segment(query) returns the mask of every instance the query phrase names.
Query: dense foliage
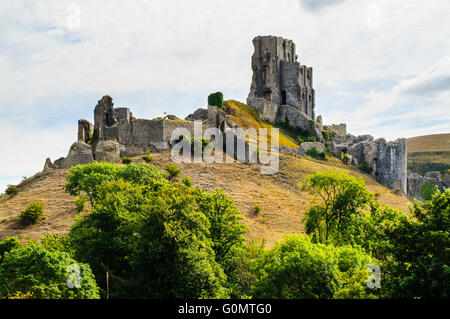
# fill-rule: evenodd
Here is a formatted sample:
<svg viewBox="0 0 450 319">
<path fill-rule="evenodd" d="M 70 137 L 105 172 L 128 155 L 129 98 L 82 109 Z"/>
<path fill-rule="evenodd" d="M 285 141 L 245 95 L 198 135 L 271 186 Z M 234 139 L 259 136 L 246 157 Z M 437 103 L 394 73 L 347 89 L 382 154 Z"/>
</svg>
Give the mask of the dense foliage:
<svg viewBox="0 0 450 319">
<path fill-rule="evenodd" d="M 0 242 L 0 298 L 97 298 L 106 294 L 106 272 L 109 276 L 109 297 L 114 298 L 333 298 L 448 298 L 450 277 L 449 255 L 450 251 L 450 191 L 432 193 L 430 200 L 424 203 L 414 202 L 410 216 L 389 207 L 380 205 L 366 188 L 363 179 L 353 177 L 338 171 L 318 172 L 304 177 L 303 188 L 314 196 L 304 220 L 306 235 L 290 235 L 267 251 L 263 243 L 247 242 L 243 236 L 247 230 L 232 199 L 219 190 L 209 193 L 194 187 L 191 178 L 183 176 L 180 183 L 176 182 L 181 170 L 172 164 L 161 170 L 150 164 L 131 164 L 123 166 L 95 162 L 73 167 L 67 177 L 66 192 L 90 200 L 92 210 L 83 217 L 78 217 L 67 236 L 47 235 L 41 238 L 40 244 L 32 242 L 21 244 L 14 238 L 8 238 Z M 379 267 L 380 277 L 374 277 L 370 267 Z M 81 281 L 71 276 L 80 269 Z M 256 204 L 255 215 L 262 209 Z M 375 279 L 378 285 L 369 285 Z M 80 199 L 80 208 L 85 201 Z"/>
<path fill-rule="evenodd" d="M 308 299 L 341 297 L 370 297 L 366 283 L 369 274 L 366 270 L 367 265 L 373 262 L 371 258 L 359 249 L 350 247 L 336 247 L 313 243 L 306 236 L 291 235 L 272 249 L 260 255 L 255 261 L 256 280 L 251 294 L 256 298 Z M 353 277 L 357 280 L 347 280 Z"/>
<path fill-rule="evenodd" d="M 26 294 L 28 298 L 49 299 L 94 299 L 99 297 L 97 284 L 89 266 L 85 264 L 78 263 L 65 252 L 48 250 L 34 243 L 29 243 L 21 247 L 16 248 L 6 253 L 0 266 L 0 297 L 7 298 L 18 294 Z M 68 282 L 72 283 L 72 288 L 69 288 Z"/>
<path fill-rule="evenodd" d="M 208 105 L 216 106 L 220 108 L 224 107 L 223 106 L 223 94 L 220 92 L 215 92 L 217 93 L 213 93 L 208 96 Z"/>
</svg>

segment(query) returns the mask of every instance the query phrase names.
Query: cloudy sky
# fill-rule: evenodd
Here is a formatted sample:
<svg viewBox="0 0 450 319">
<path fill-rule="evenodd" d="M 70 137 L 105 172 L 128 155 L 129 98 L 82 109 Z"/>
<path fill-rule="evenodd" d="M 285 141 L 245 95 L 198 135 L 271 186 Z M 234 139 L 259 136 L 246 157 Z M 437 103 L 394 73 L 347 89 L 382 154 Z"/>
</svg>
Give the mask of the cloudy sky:
<svg viewBox="0 0 450 319">
<path fill-rule="evenodd" d="M 128 0 L 34 0 L 0 1 L 0 193 L 9 183 L 16 183 L 42 169 L 46 156 L 55 159 L 66 155 L 71 144 L 76 140 L 77 120 L 82 117 L 92 121 L 94 104 L 105 94 L 111 95 L 116 106 L 129 106 L 136 117 L 153 118 L 167 112 L 183 117 L 206 104 L 207 93 L 220 90 L 227 98 L 245 102 L 251 82 L 252 39 L 258 35 L 277 35 L 292 39 L 296 43 L 300 62 L 313 67 L 316 93 L 316 113 L 323 116 L 325 124 L 346 122 L 351 133 L 356 135 L 366 133 L 389 139 L 450 132 L 450 1 L 350 0 Z"/>
</svg>

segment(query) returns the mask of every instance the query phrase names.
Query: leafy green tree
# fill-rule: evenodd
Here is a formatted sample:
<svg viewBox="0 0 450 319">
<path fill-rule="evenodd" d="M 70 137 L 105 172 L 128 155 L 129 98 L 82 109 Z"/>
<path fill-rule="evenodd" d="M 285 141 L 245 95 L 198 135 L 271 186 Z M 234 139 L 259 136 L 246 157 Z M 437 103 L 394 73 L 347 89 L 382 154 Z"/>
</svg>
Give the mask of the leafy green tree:
<svg viewBox="0 0 450 319">
<path fill-rule="evenodd" d="M 219 190 L 210 194 L 198 189 L 195 192 L 196 198 L 199 208 L 207 217 L 210 223 L 210 236 L 212 240 L 216 258 L 218 262 L 222 263 L 230 252 L 233 246 L 239 246 L 244 243 L 245 239 L 242 235 L 248 231 L 247 227 L 239 221 L 241 221 L 240 213 L 230 197 L 226 196 L 223 191 Z"/>
<path fill-rule="evenodd" d="M 140 235 L 137 244 L 136 250 L 132 257 L 133 266 L 136 276 L 137 286 L 143 289 L 142 296 L 150 298 L 222 298 L 228 296 L 224 286 L 226 278 L 220 265 L 216 262 L 213 247 L 213 242 L 210 237 L 210 223 L 206 215 L 198 210 L 195 198 L 190 189 L 180 184 L 164 185 L 149 197 L 142 212 L 143 218 L 138 230 Z"/>
<path fill-rule="evenodd" d="M 67 177 L 67 183 L 65 187 L 66 192 L 74 196 L 80 195 L 81 193 L 85 193 L 92 205 L 95 204 L 99 187 L 103 182 L 121 179 L 135 183 L 145 185 L 153 185 L 154 187 L 156 181 L 163 183 L 166 173 L 152 165 L 146 164 L 130 164 L 123 167 L 110 163 L 99 163 L 95 162 L 90 164 L 74 166 L 70 171 Z"/>
<path fill-rule="evenodd" d="M 390 249 L 393 259 L 387 263 L 387 296 L 398 298 L 450 298 L 450 188 L 441 194 L 438 190 L 434 193 L 431 200 L 424 203 L 416 201 L 411 211 L 414 218 L 404 219 L 389 232 Z"/>
<path fill-rule="evenodd" d="M 119 179 L 120 180 L 103 182 L 96 190 L 96 200 L 91 213 L 82 218 L 77 218 L 69 234 L 70 241 L 75 253 L 77 260 L 90 264 L 101 288 L 106 286 L 105 274 L 109 271 L 111 278 L 111 297 L 125 297 L 122 285 L 122 279 L 131 277 L 131 268 L 130 259 L 139 235 L 136 231 L 143 205 L 146 201 L 146 194 L 150 192 L 150 186 L 139 185 Z"/>
<path fill-rule="evenodd" d="M 341 231 L 348 226 L 351 220 L 351 216 L 360 212 L 372 199 L 372 195 L 366 189 L 363 179 L 350 176 L 347 174 L 332 170 L 319 172 L 306 176 L 303 186 L 303 190 L 308 190 L 312 195 L 317 195 L 320 200 L 320 204 L 311 206 L 306 214 L 305 221 L 306 232 L 313 235 L 313 239 L 321 243 L 325 243 L 334 237 L 338 236 Z"/>
<path fill-rule="evenodd" d="M 18 293 L 28 293 L 32 298 L 45 299 L 94 299 L 99 298 L 98 289 L 93 275 L 88 265 L 84 264 L 78 263 L 65 252 L 53 251 L 49 251 L 34 243 L 29 244 L 13 250 L 5 254 L 4 259 L 0 266 L 0 295 L 6 298 L 14 295 Z M 68 281 L 73 283 L 73 289 L 69 288 Z"/>
<path fill-rule="evenodd" d="M 121 170 L 119 166 L 109 163 L 99 163 L 95 162 L 87 165 L 77 165 L 72 168 L 66 178 L 68 183 L 65 186 L 65 191 L 71 195 L 75 196 L 79 195 L 83 192 L 86 194 L 91 204 L 94 205 L 97 192 L 98 186 L 105 181 L 115 180 Z"/>
<path fill-rule="evenodd" d="M 374 261 L 360 249 L 348 247 L 336 247 L 312 242 L 308 237 L 296 235 L 289 235 L 283 241 L 257 259 L 254 264 L 254 271 L 257 278 L 251 293 L 254 298 L 310 299 L 325 298 L 333 298 L 335 294 L 339 297 L 345 294 L 346 289 L 354 290 L 354 287 L 363 287 L 369 274 L 366 270 L 365 276 L 361 275 L 368 265 Z M 366 298 L 367 291 L 360 292 L 352 296 L 356 298 Z"/>
</svg>

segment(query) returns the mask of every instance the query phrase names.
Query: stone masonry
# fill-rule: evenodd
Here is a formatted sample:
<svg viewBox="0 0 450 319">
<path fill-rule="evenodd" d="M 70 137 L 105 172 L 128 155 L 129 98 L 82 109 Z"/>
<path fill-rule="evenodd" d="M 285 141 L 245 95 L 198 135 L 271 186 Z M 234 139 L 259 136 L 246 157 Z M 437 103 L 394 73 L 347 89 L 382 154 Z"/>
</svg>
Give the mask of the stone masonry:
<svg viewBox="0 0 450 319">
<path fill-rule="evenodd" d="M 293 41 L 273 36 L 260 36 L 253 39 L 254 51 L 252 62 L 253 77 L 249 95 L 246 103 L 259 111 L 262 119 L 266 118 L 274 123 L 280 106 L 285 105 L 291 106 L 305 114 L 310 119 L 314 120 L 315 94 L 313 87 L 313 72 L 312 68 L 301 64 L 297 61 L 296 46 Z"/>
</svg>

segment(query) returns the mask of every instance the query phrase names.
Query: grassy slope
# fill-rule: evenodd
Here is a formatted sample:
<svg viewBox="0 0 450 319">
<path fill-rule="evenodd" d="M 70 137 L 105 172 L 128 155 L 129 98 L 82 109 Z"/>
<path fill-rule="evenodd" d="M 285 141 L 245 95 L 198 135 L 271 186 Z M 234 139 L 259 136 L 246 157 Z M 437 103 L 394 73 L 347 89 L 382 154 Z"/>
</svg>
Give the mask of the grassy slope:
<svg viewBox="0 0 450 319">
<path fill-rule="evenodd" d="M 450 134 L 439 134 L 435 135 L 431 135 L 414 137 L 407 140 L 408 146 L 408 170 L 423 175 L 429 171 L 440 171 L 442 172 L 450 168 Z"/>
<path fill-rule="evenodd" d="M 271 133 L 270 127 L 271 128 L 275 127 L 274 126 L 260 119 L 257 113 L 254 109 L 247 105 L 233 100 L 229 100 L 224 102 L 224 107 L 226 111 L 230 116 L 231 120 L 235 122 L 244 129 L 251 128 L 259 129 L 260 128 L 267 128 L 267 136 L 270 143 Z M 279 144 L 293 148 L 298 148 L 299 146 L 292 138 L 285 134 L 280 130 L 279 135 Z"/>
<path fill-rule="evenodd" d="M 332 164 L 316 161 L 306 157 L 302 158 L 282 155 L 280 159 L 280 171 L 274 175 L 262 175 L 258 164 L 249 165 L 241 164 L 179 164 L 183 175 L 191 176 L 196 187 L 200 187 L 210 191 L 217 189 L 223 189 L 225 193 L 233 197 L 237 206 L 244 217 L 244 223 L 251 228 L 247 238 L 254 239 L 266 239 L 269 248 L 286 234 L 304 232 L 302 218 L 312 199 L 310 195 L 301 191 L 301 183 L 304 176 L 313 172 L 334 169 L 347 172 L 354 176 L 363 176 L 369 191 L 380 192 L 379 201 L 406 212 L 409 202 L 404 196 L 396 194 L 349 166 Z M 27 237 L 37 239 L 46 232 L 66 234 L 76 213 L 74 198 L 64 193 L 63 187 L 67 170 L 55 170 L 27 183 L 16 196 L 12 197 L 5 195 L 0 198 L 0 240 L 10 236 L 17 236 L 23 239 Z M 22 227 L 17 222 L 17 216 L 26 206 L 34 200 L 42 201 L 45 205 L 46 209 L 45 213 L 46 219 L 36 225 L 28 227 Z M 155 160 L 154 164 L 161 168 L 170 160 L 170 153 L 154 153 Z M 262 206 L 262 211 L 259 215 L 255 215 L 254 208 L 256 204 Z M 143 162 L 139 156 L 132 160 L 138 162 Z"/>
<path fill-rule="evenodd" d="M 280 155 L 280 169 L 276 175 L 261 175 L 259 164 L 178 164 L 182 169 L 182 174 L 192 177 L 195 186 L 211 191 L 222 189 L 227 195 L 232 196 L 243 217 L 244 223 L 248 225 L 250 230 L 247 236 L 250 239 L 266 239 L 268 248 L 287 234 L 304 232 L 302 220 L 312 198 L 309 194 L 301 191 L 301 184 L 305 175 L 330 169 L 335 169 L 346 172 L 354 176 L 362 176 L 370 192 L 379 193 L 379 202 L 407 212 L 409 202 L 404 196 L 396 194 L 350 166 L 345 165 L 337 159 L 330 157 L 329 162 L 318 161 L 308 157 L 299 157 Z M 0 240 L 10 236 L 16 236 L 23 239 L 27 237 L 37 239 L 46 232 L 64 234 L 68 232 L 76 214 L 74 198 L 64 193 L 63 188 L 68 170 L 55 170 L 26 180 L 19 188 L 19 193 L 13 197 L 6 195 L 0 197 Z M 228 101 L 226 105 L 233 112 L 232 119 L 244 127 L 270 127 L 270 125 L 259 120 L 253 110 L 238 102 Z M 28 204 L 36 200 L 42 201 L 46 206 L 45 219 L 36 225 L 25 228 L 17 224 L 17 216 Z M 170 160 L 170 152 L 152 154 L 155 158 L 154 165 L 161 168 Z M 286 136 L 280 133 L 280 144 L 296 147 L 295 143 Z M 257 216 L 255 213 L 255 205 L 261 206 L 262 210 Z M 133 162 L 144 162 L 140 157 L 134 157 Z"/>
</svg>

